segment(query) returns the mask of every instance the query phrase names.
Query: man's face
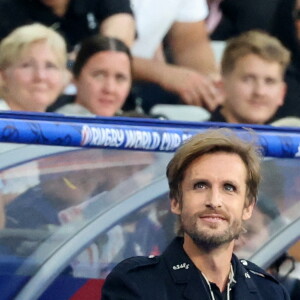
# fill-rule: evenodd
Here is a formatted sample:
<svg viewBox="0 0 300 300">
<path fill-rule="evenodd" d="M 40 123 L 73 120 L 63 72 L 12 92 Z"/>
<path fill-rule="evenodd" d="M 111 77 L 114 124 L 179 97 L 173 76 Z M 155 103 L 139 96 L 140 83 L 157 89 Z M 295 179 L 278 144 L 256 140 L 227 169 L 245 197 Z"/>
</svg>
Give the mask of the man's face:
<svg viewBox="0 0 300 300">
<path fill-rule="evenodd" d="M 225 99 L 222 112 L 228 122 L 235 123 L 264 124 L 273 117 L 278 109 L 283 103 L 284 95 L 285 97 L 286 86 L 282 78 L 282 71 L 279 63 L 267 61 L 254 54 L 249 54 L 238 59 L 232 72 L 228 73 L 223 76 Z"/>
<path fill-rule="evenodd" d="M 242 221 L 250 218 L 253 208 L 253 204 L 245 208 L 246 192 L 246 178 L 247 172 L 244 164 L 240 157 L 236 154 L 220 152 L 203 155 L 192 162 L 187 169 L 182 184 L 182 205 L 174 199 L 171 200 L 171 209 L 173 213 L 180 215 L 183 229 L 186 239 L 191 239 L 199 248 L 206 250 L 210 250 L 229 243 L 238 237 L 242 229 Z"/>
</svg>

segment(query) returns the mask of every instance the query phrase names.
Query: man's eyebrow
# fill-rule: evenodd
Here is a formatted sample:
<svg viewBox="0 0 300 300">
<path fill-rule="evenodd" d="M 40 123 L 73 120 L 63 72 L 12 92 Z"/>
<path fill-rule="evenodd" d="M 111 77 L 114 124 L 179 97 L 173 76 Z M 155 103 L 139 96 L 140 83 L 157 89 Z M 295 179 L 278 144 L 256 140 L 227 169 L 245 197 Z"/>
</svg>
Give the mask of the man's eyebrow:
<svg viewBox="0 0 300 300">
<path fill-rule="evenodd" d="M 201 182 L 206 184 L 210 184 L 210 181 L 207 179 L 202 178 L 204 177 L 195 177 L 190 179 L 190 183 L 193 184 L 199 183 Z"/>
<path fill-rule="evenodd" d="M 203 178 L 205 177 L 197 176 L 193 176 L 195 177 L 191 176 L 191 179 L 194 180 L 204 181 L 208 181 L 208 179 Z"/>
<path fill-rule="evenodd" d="M 235 185 L 239 185 L 239 183 L 237 181 L 233 180 L 223 180 L 223 184 L 224 183 Z"/>
</svg>

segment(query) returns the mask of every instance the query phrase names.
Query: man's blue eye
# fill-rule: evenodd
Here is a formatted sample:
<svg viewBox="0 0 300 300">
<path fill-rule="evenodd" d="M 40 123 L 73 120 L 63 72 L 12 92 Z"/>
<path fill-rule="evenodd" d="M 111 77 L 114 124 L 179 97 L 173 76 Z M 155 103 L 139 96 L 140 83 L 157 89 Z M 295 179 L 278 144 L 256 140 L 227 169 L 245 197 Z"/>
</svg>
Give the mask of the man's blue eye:
<svg viewBox="0 0 300 300">
<path fill-rule="evenodd" d="M 205 188 L 206 184 L 205 186 L 205 183 L 201 182 L 199 182 L 195 184 L 194 187 L 196 189 L 201 189 Z"/>
<path fill-rule="evenodd" d="M 225 184 L 224 189 L 225 187 L 225 190 L 232 192 L 236 190 L 236 189 L 233 185 L 229 184 Z"/>
</svg>

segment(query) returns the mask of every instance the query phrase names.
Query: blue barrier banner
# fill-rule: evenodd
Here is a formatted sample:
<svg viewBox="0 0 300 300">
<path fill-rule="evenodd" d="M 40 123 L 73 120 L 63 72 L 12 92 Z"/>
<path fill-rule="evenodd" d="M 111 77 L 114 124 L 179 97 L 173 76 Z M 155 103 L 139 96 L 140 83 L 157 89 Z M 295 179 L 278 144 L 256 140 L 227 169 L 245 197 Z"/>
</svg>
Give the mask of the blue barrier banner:
<svg viewBox="0 0 300 300">
<path fill-rule="evenodd" d="M 275 157 L 300 157 L 300 129 L 296 128 L 284 128 L 265 126 L 236 125 L 224 123 L 218 123 L 202 122 L 204 123 L 164 121 L 152 119 L 116 118 L 90 118 L 68 117 L 55 114 L 43 114 L 33 113 L 29 114 L 21 113 L 12 112 L 8 113 L 0 113 L 0 142 L 11 143 L 15 143 L 85 147 L 94 147 L 127 150 L 157 151 L 170 152 L 174 152 L 181 144 L 185 140 L 193 135 L 210 128 L 217 128 L 224 127 L 232 129 L 243 138 L 248 139 L 252 139 L 255 134 L 257 142 L 262 148 L 264 156 Z M 248 133 L 250 128 L 252 132 Z"/>
</svg>

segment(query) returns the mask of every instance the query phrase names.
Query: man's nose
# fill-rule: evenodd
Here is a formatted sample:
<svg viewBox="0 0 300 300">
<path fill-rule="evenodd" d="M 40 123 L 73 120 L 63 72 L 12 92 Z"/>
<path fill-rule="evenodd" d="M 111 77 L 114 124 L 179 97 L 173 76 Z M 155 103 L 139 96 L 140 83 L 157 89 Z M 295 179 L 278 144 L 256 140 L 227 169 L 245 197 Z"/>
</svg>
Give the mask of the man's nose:
<svg viewBox="0 0 300 300">
<path fill-rule="evenodd" d="M 221 194 L 218 190 L 214 189 L 211 189 L 207 196 L 206 203 L 206 205 L 207 207 L 216 208 L 222 207 L 222 198 Z"/>
<path fill-rule="evenodd" d="M 257 81 L 255 84 L 254 92 L 258 95 L 264 95 L 266 91 L 266 84 L 262 81 Z"/>
</svg>

